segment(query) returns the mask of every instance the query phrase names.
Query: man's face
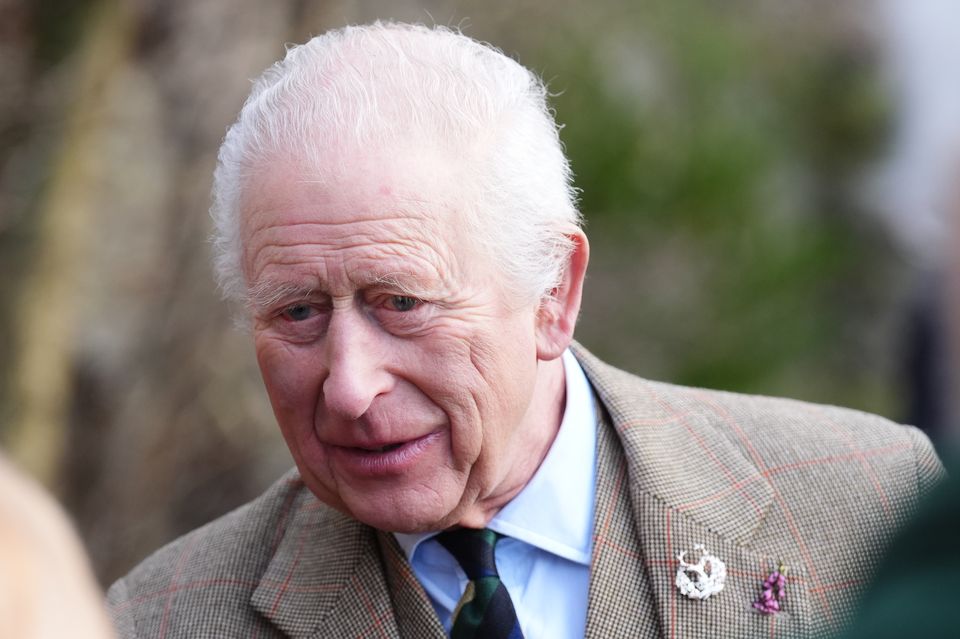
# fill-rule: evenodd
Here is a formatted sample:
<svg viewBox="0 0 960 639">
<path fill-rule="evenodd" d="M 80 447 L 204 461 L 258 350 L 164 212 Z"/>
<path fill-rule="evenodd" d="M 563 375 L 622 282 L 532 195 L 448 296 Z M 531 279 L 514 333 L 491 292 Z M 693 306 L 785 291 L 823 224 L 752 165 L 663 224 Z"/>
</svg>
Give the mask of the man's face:
<svg viewBox="0 0 960 639">
<path fill-rule="evenodd" d="M 299 169 L 265 169 L 249 183 L 242 213 L 243 267 L 255 299 L 255 351 L 278 423 L 307 485 L 321 500 L 376 528 L 408 532 L 441 528 L 476 520 L 478 511 L 500 507 L 523 487 L 539 460 L 529 461 L 538 435 L 524 425 L 536 417 L 526 415 L 537 376 L 536 306 L 512 304 L 504 293 L 497 269 L 467 234 L 456 207 L 458 178 L 452 171 L 455 161 L 423 154 L 341 155 L 342 177 L 318 182 Z"/>
</svg>

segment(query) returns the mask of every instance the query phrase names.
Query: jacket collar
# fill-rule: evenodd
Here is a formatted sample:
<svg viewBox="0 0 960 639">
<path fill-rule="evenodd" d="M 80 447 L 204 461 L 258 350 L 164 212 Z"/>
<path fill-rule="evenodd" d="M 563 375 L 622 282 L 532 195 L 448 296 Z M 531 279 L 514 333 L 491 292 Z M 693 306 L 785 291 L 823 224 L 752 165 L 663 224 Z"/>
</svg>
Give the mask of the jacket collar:
<svg viewBox="0 0 960 639">
<path fill-rule="evenodd" d="M 727 538 L 741 543 L 747 541 L 763 520 L 773 500 L 773 490 L 758 468 L 719 426 L 724 417 L 718 406 L 714 415 L 707 411 L 709 401 L 706 397 L 694 403 L 689 396 L 690 388 L 681 394 L 669 385 L 646 381 L 603 363 L 578 344 L 574 344 L 573 349 L 606 410 L 614 430 L 622 445 L 629 469 L 631 485 L 685 517 Z"/>
<path fill-rule="evenodd" d="M 278 532 L 279 538 L 268 565 L 251 599 L 252 606 L 290 638 L 299 639 L 339 636 L 399 636 L 374 530 L 320 503 L 300 482 L 289 507 L 289 522 Z"/>
</svg>

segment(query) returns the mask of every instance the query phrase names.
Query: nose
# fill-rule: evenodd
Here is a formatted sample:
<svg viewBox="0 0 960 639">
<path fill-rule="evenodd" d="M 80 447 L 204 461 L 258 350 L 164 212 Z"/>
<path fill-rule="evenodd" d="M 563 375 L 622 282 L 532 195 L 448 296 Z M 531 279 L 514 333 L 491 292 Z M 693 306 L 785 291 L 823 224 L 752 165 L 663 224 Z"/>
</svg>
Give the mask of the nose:
<svg viewBox="0 0 960 639">
<path fill-rule="evenodd" d="M 359 419 L 370 407 L 377 396 L 388 391 L 391 383 L 391 377 L 384 367 L 385 358 L 384 339 L 365 317 L 355 309 L 344 308 L 333 311 L 325 338 L 327 374 L 322 386 L 324 406 L 332 415 L 349 420 Z"/>
</svg>

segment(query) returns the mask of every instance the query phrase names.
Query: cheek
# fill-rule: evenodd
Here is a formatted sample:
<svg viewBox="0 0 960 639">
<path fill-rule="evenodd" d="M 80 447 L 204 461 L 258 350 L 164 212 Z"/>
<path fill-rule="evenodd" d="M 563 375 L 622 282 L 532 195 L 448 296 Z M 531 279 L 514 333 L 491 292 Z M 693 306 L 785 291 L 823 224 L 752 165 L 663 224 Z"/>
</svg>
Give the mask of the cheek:
<svg viewBox="0 0 960 639">
<path fill-rule="evenodd" d="M 502 432 L 515 428 L 522 419 L 532 396 L 537 367 L 536 350 L 533 335 L 508 324 L 501 333 L 499 327 L 489 332 L 474 334 L 469 340 L 459 341 L 456 350 L 451 352 L 445 366 L 438 358 L 438 367 L 433 374 L 435 380 L 442 380 L 443 384 L 437 384 L 441 401 L 457 408 L 461 419 L 455 434 L 455 446 L 468 448 L 479 454 L 480 447 L 490 443 L 491 438 L 499 440 Z"/>
<path fill-rule="evenodd" d="M 312 365 L 313 358 L 308 350 L 291 346 L 265 337 L 255 341 L 256 356 L 264 383 L 274 409 L 278 416 L 312 409 L 320 383 L 319 369 Z"/>
<path fill-rule="evenodd" d="M 483 380 L 493 393 L 493 399 L 505 404 L 515 404 L 518 400 L 525 404 L 532 392 L 532 380 L 535 375 L 537 359 L 534 335 L 529 326 L 517 320 L 513 322 L 504 322 L 496 328 L 494 333 L 483 335 L 472 341 L 470 345 L 470 363 L 475 375 Z"/>
</svg>

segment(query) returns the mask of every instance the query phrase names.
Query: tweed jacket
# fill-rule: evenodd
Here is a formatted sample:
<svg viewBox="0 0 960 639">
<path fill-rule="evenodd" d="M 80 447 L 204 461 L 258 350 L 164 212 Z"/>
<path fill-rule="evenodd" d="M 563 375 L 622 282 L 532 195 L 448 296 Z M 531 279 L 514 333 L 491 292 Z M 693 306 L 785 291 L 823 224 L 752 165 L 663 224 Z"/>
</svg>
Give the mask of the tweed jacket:
<svg viewBox="0 0 960 639">
<path fill-rule="evenodd" d="M 942 467 L 927 438 L 918 431 L 865 413 L 786 400 L 688 388 L 646 381 L 606 365 L 578 346 L 574 349 L 602 405 L 598 434 L 595 515 L 586 636 L 598 638 L 633 637 L 808 637 L 825 635 L 850 620 L 857 596 L 870 577 L 892 532 L 904 523 L 920 499 L 942 476 Z M 372 637 L 441 638 L 446 635 L 394 536 L 370 528 L 320 503 L 292 471 L 256 500 L 159 550 L 108 590 L 109 605 L 120 636 L 167 639 L 183 637 Z M 674 585 L 680 551 L 692 552 L 698 543 L 727 564 L 725 589 L 707 600 L 685 599 Z M 752 608 L 764 579 L 781 562 L 789 567 L 783 611 L 767 616 Z"/>
</svg>

